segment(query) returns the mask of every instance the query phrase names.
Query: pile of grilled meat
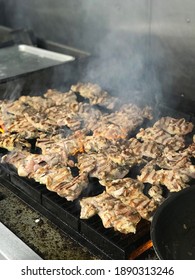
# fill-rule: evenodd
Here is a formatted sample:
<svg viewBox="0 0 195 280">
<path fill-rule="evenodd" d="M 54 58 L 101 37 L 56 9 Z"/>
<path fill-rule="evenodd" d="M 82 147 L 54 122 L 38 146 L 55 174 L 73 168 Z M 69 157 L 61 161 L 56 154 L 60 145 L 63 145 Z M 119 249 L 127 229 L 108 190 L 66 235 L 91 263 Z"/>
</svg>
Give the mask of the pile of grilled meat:
<svg viewBox="0 0 195 280">
<path fill-rule="evenodd" d="M 177 119 L 169 117 L 163 117 L 145 129 L 141 127 L 145 119 L 152 120 L 152 111 L 150 107 L 141 108 L 133 104 L 122 104 L 120 99 L 111 96 L 97 85 L 89 83 L 79 83 L 72 86 L 68 92 L 62 93 L 55 90 L 49 90 L 42 96 L 22 96 L 16 101 L 2 100 L 0 104 L 1 108 L 0 123 L 1 127 L 0 142 L 0 147 L 10 151 L 0 159 L 3 164 L 9 164 L 17 170 L 19 176 L 31 178 L 46 186 L 48 190 L 55 192 L 60 196 L 72 201 L 78 199 L 81 207 L 80 218 L 87 219 L 98 213 L 105 228 L 112 228 L 123 233 L 135 233 L 137 224 L 143 219 L 150 220 L 157 208 L 164 201 L 163 190 L 165 188 L 172 193 L 187 187 L 189 182 L 195 177 L 195 167 L 190 160 L 195 157 L 195 136 L 193 136 L 193 124 L 183 119 Z M 88 186 L 89 178 L 97 178 L 103 189 L 102 193 L 91 197 L 82 197 L 82 193 Z M 131 177 L 131 170 L 139 166 L 139 171 L 136 178 Z M 186 146 L 185 136 L 190 133 L 192 134 L 192 142 Z M 147 193 L 145 191 L 145 185 L 149 186 Z"/>
</svg>

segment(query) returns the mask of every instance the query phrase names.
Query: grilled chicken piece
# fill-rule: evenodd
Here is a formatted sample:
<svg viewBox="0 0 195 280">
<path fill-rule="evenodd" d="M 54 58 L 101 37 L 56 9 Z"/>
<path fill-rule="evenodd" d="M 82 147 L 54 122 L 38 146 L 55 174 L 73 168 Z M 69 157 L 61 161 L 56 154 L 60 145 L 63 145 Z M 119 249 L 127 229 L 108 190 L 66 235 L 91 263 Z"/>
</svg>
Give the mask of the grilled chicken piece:
<svg viewBox="0 0 195 280">
<path fill-rule="evenodd" d="M 95 156 L 95 154 L 90 154 L 82 153 L 84 154 L 79 154 L 78 157 L 78 163 L 76 165 L 80 171 L 80 173 L 88 173 L 88 174 L 93 170 L 94 170 L 96 166 L 97 160 Z"/>
<path fill-rule="evenodd" d="M 81 174 L 77 177 L 73 177 L 71 171 L 69 167 L 63 167 L 60 165 L 56 165 L 52 167 L 49 167 L 49 165 L 45 165 L 36 170 L 33 173 L 29 174 L 29 178 L 33 178 L 36 181 L 42 184 L 45 184 L 48 190 L 55 192 L 60 196 L 65 198 L 70 201 L 72 201 L 78 198 L 81 193 L 88 185 L 88 181 L 87 174 Z"/>
<path fill-rule="evenodd" d="M 94 154 L 98 153 L 101 154 L 105 154 L 105 156 L 104 157 L 121 166 L 128 166 L 128 168 L 136 164 L 141 162 L 141 157 L 135 155 L 132 151 L 126 144 L 126 142 L 122 143 L 115 141 L 111 140 L 113 141 L 107 139 L 103 137 L 95 137 L 94 135 L 90 136 L 86 136 L 84 140 L 83 141 L 83 147 L 85 152 L 89 154 L 90 158 L 90 154 Z"/>
<path fill-rule="evenodd" d="M 64 112 L 64 114 L 57 114 L 53 117 L 56 119 L 56 125 L 60 127 L 61 126 L 66 126 L 70 128 L 71 130 L 75 131 L 80 129 L 82 124 L 82 120 L 79 116 L 74 113 L 71 112 L 67 113 Z"/>
<path fill-rule="evenodd" d="M 66 138 L 63 138 L 60 134 L 49 136 L 51 137 L 42 137 L 39 139 L 37 139 L 36 146 L 37 147 L 41 148 L 42 152 L 42 154 L 54 153 L 58 153 L 62 154 L 65 160 L 71 155 L 75 155 L 76 153 L 80 153 L 84 152 L 83 141 L 84 143 L 85 136 L 85 132 L 83 131 L 76 131 L 74 134 L 70 135 Z"/>
<path fill-rule="evenodd" d="M 153 117 L 152 112 L 152 108 L 148 106 L 147 106 L 142 109 L 135 105 L 130 103 L 131 104 L 126 104 L 121 107 L 119 111 L 120 112 L 125 115 L 129 116 L 129 118 L 131 117 L 137 119 L 141 122 L 141 119 L 146 119 L 144 118 L 151 120 Z"/>
<path fill-rule="evenodd" d="M 54 107 L 57 106 L 59 106 L 65 104 L 77 104 L 77 98 L 75 94 L 71 91 L 64 93 L 58 91 L 53 89 L 49 89 L 44 95 L 45 99 L 46 97 L 47 102 L 51 102 L 51 105 L 52 103 Z M 51 107 L 50 105 L 49 107 Z"/>
<path fill-rule="evenodd" d="M 119 165 L 108 158 L 105 153 L 93 153 L 87 154 L 83 153 L 85 154 L 78 155 L 78 160 L 77 167 L 79 168 L 80 172 L 80 173 L 87 172 L 88 172 L 90 177 L 95 177 L 101 180 L 106 178 L 110 179 L 123 178 L 129 171 L 129 167 Z"/>
<path fill-rule="evenodd" d="M 69 129 L 75 130 L 79 129 L 81 125 L 81 120 L 79 116 L 72 112 L 65 107 L 61 106 L 59 106 L 55 108 L 53 107 L 49 108 L 43 112 L 34 111 L 25 111 L 24 114 L 25 117 L 32 126 L 41 131 L 44 131 L 55 132 L 57 126 L 67 126 L 71 128 Z"/>
<path fill-rule="evenodd" d="M 20 117 L 23 113 L 24 110 L 26 110 L 27 106 L 26 104 L 20 102 L 20 100 L 11 101 L 9 100 L 5 100 L 0 104 L 1 110 L 1 115 L 3 118 L 5 124 L 6 120 L 12 119 L 18 116 Z"/>
<path fill-rule="evenodd" d="M 145 195 L 143 193 L 144 185 L 140 182 L 136 180 L 129 178 L 122 178 L 124 179 L 119 179 L 110 181 L 106 180 L 101 180 L 100 183 L 101 184 L 106 187 L 106 192 L 116 198 L 120 200 L 124 204 L 136 209 L 136 210 L 140 215 L 143 219 L 149 220 L 155 211 L 158 205 L 155 201 L 154 199 L 150 199 Z"/>
<path fill-rule="evenodd" d="M 75 131 L 75 130 L 79 129 L 83 126 L 89 130 L 94 127 L 94 124 L 98 121 L 101 116 L 101 112 L 97 109 L 92 108 L 89 104 L 77 103 L 75 104 L 70 104 L 63 106 L 52 107 L 47 110 L 46 111 L 48 120 L 55 122 L 57 126 L 65 126 L 70 127 L 70 129 Z"/>
<path fill-rule="evenodd" d="M 59 135 L 46 135 L 42 137 L 37 139 L 36 144 L 36 148 L 40 148 L 43 155 L 45 155 L 49 153 L 54 153 L 59 154 L 57 153 L 63 154 L 65 158 L 67 158 L 67 154 L 65 154 L 64 147 L 63 140 L 61 137 L 61 135 L 57 134 Z"/>
<path fill-rule="evenodd" d="M 55 126 L 61 127 L 65 126 L 73 131 L 80 130 L 84 125 L 84 120 L 82 114 L 81 116 L 77 113 L 74 112 L 70 109 L 65 108 L 65 111 L 61 105 L 60 107 L 50 110 L 48 113 L 48 119 L 52 121 L 56 122 Z M 56 111 L 57 109 L 57 113 Z"/>
<path fill-rule="evenodd" d="M 81 199 L 80 202 L 81 209 L 80 214 L 80 218 L 83 219 L 88 219 L 97 214 L 98 212 L 98 207 L 97 209 L 98 203 L 98 198 L 100 203 L 101 201 L 102 193 L 101 196 L 87 197 Z M 103 202 L 103 199 L 102 200 Z M 101 205 L 100 206 L 101 208 Z"/>
<path fill-rule="evenodd" d="M 6 122 L 3 123 L 4 131 L 7 133 L 13 134 L 17 134 L 22 138 L 28 139 L 32 138 L 37 137 L 38 133 L 37 129 L 35 129 L 35 127 L 30 124 L 28 120 L 27 120 L 22 116 L 18 117 L 18 116 L 16 117 L 10 121 Z"/>
<path fill-rule="evenodd" d="M 143 156 L 155 159 L 156 158 L 157 158 L 161 155 L 162 151 L 162 146 L 153 141 L 148 141 L 140 142 L 135 138 L 131 138 L 129 141 L 129 147 L 132 151 L 134 155 L 142 157 Z"/>
<path fill-rule="evenodd" d="M 60 155 L 56 156 L 57 155 L 51 155 L 49 156 L 32 154 L 17 152 L 13 152 L 15 153 L 3 156 L 2 161 L 3 163 L 7 163 L 11 164 L 16 167 L 19 176 L 27 177 L 32 178 L 36 181 L 42 184 L 45 184 L 47 188 L 51 191 L 55 192 L 60 196 L 64 197 L 68 200 L 72 201 L 76 199 L 84 189 L 88 186 L 88 182 L 87 173 L 80 174 L 80 175 L 74 178 L 69 167 L 63 167 L 59 164 L 61 164 Z"/>
<path fill-rule="evenodd" d="M 21 96 L 18 100 L 12 101 L 4 101 L 2 105 L 1 103 L 2 120 L 5 127 L 11 125 L 14 121 L 15 119 L 19 118 L 19 119 L 23 118 L 24 113 L 25 113 L 29 115 L 34 116 L 39 113 L 40 114 L 44 112 L 46 108 L 50 107 L 52 104 L 45 99 L 39 96 Z"/>
<path fill-rule="evenodd" d="M 73 85 L 71 86 L 71 90 L 78 93 L 83 97 L 89 99 L 90 104 L 95 105 L 100 105 L 109 109 L 114 109 L 114 108 L 119 101 L 118 99 L 109 95 L 108 92 L 102 90 L 97 84 L 85 83 L 79 83 L 75 85 Z"/>
<path fill-rule="evenodd" d="M 104 123 L 114 124 L 119 126 L 125 129 L 125 130 L 132 131 L 139 125 L 142 124 L 144 118 L 143 118 L 142 114 L 142 110 L 136 106 L 130 104 L 128 108 L 127 105 L 120 108 L 120 110 L 110 114 L 104 115 L 102 116 L 101 121 Z"/>
<path fill-rule="evenodd" d="M 148 192 L 148 195 L 152 198 L 159 204 L 161 204 L 164 200 L 165 198 L 161 195 L 163 194 L 162 187 L 159 185 L 154 185 L 152 186 L 151 186 Z"/>
<path fill-rule="evenodd" d="M 113 140 L 124 139 L 127 137 L 129 131 L 128 130 L 124 128 L 119 126 L 120 125 L 109 123 L 100 123 L 98 127 L 93 131 L 94 133 L 94 137 L 103 137 L 109 140 Z"/>
<path fill-rule="evenodd" d="M 1 163 L 7 163 L 12 165 L 17 169 L 18 169 L 20 165 L 21 165 L 24 160 L 29 154 L 27 151 L 22 151 L 24 152 L 18 151 L 14 151 L 12 152 L 11 152 L 5 155 L 1 158 Z"/>
<path fill-rule="evenodd" d="M 180 172 L 180 170 L 161 170 L 156 172 L 162 173 L 160 174 L 161 180 L 161 184 L 166 186 L 169 191 L 172 192 L 176 192 L 187 187 L 188 186 L 187 184 L 190 180 L 189 176 L 184 173 Z"/>
<path fill-rule="evenodd" d="M 31 145 L 27 140 L 23 139 L 20 135 L 16 134 L 12 134 L 5 133 L 1 134 L 0 135 L 0 147 L 9 150 L 7 151 L 20 150 L 29 150 L 31 149 Z"/>
<path fill-rule="evenodd" d="M 195 142 L 193 139 L 194 142 L 185 149 L 185 150 L 189 156 L 194 157 L 195 157 Z M 194 138 L 195 140 L 195 137 Z"/>
<path fill-rule="evenodd" d="M 83 143 L 83 147 L 85 152 L 87 153 L 100 152 L 105 150 L 109 148 L 112 143 L 107 139 L 103 137 L 94 137 L 94 135 L 90 136 L 86 136 L 85 141 Z"/>
<path fill-rule="evenodd" d="M 24 107 L 25 111 L 28 111 L 30 108 L 34 108 L 37 112 L 44 112 L 45 108 L 46 110 L 47 108 L 55 105 L 53 101 L 52 103 L 51 100 L 46 99 L 40 96 L 21 96 L 18 101 L 19 101 L 22 106 Z M 25 107 L 26 105 L 26 109 Z"/>
<path fill-rule="evenodd" d="M 190 164 L 187 164 L 178 171 L 180 171 L 182 175 L 187 176 L 187 178 L 189 177 L 195 179 L 195 166 L 189 163 Z"/>
<path fill-rule="evenodd" d="M 192 132 L 194 126 L 193 125 L 191 122 L 187 122 L 184 118 L 178 119 L 173 118 L 169 117 L 163 117 L 155 123 L 154 126 L 155 127 L 159 128 L 167 132 L 172 135 L 185 135 L 191 132 Z"/>
<path fill-rule="evenodd" d="M 60 165 L 60 164 L 53 166 L 52 167 L 47 164 L 43 164 L 45 165 L 40 165 L 39 168 L 35 169 L 34 172 L 31 172 L 28 177 L 33 179 L 41 184 L 45 184 L 48 189 L 52 191 L 56 191 L 56 185 L 60 183 L 60 182 L 64 182 L 63 183 L 71 181 L 73 177 L 72 176 L 70 168 L 65 166 Z"/>
<path fill-rule="evenodd" d="M 108 158 L 109 159 L 120 166 L 128 167 L 128 169 L 133 166 L 142 162 L 142 159 L 140 155 L 138 155 L 138 156 L 133 153 L 131 149 L 127 149 L 129 148 L 125 145 L 121 145 L 121 147 L 118 145 L 111 145 L 108 149 L 104 151 Z"/>
<path fill-rule="evenodd" d="M 135 105 L 129 104 L 130 105 L 125 105 L 120 108 L 120 110 L 111 114 L 103 116 L 100 120 L 101 122 L 98 126 L 93 129 L 95 138 L 97 136 L 101 136 L 106 138 L 110 140 L 125 139 L 128 135 L 130 132 L 134 131 L 137 127 L 143 123 L 144 117 L 145 115 L 141 109 Z"/>
<path fill-rule="evenodd" d="M 157 158 L 156 163 L 160 168 L 167 169 L 178 169 L 183 167 L 187 165 L 186 164 L 190 163 L 190 157 L 188 153 L 189 153 L 186 149 L 181 151 L 168 150 L 168 152 L 165 148 L 161 156 Z"/>
<path fill-rule="evenodd" d="M 90 115 L 90 120 L 96 120 L 101 118 L 103 114 L 98 108 L 95 108 L 89 104 L 80 102 L 76 103 L 78 104 L 73 104 L 73 106 L 71 108 L 72 111 L 77 114 L 83 119 L 87 121 L 88 120 Z"/>
<path fill-rule="evenodd" d="M 156 164 L 154 160 L 152 160 L 146 164 L 141 170 L 141 174 L 137 176 L 137 179 L 141 182 L 146 183 L 150 183 L 152 185 L 159 185 L 161 177 L 160 178 L 159 173 L 157 173 L 155 168 L 156 166 Z"/>
<path fill-rule="evenodd" d="M 56 127 L 55 129 L 56 124 L 55 122 L 51 122 L 51 120 L 48 120 L 46 115 L 38 113 L 38 112 L 34 114 L 27 112 L 26 113 L 25 111 L 24 116 L 28 122 L 30 124 L 37 130 L 45 132 L 55 133 Z"/>
<path fill-rule="evenodd" d="M 101 180 L 106 178 L 111 180 L 113 179 L 122 178 L 129 173 L 129 168 L 125 166 L 121 166 L 117 164 L 112 161 L 108 161 L 108 162 L 101 157 L 101 154 L 98 158 L 98 160 L 99 160 L 96 165 L 96 168 L 89 173 L 89 176 L 97 178 Z"/>
<path fill-rule="evenodd" d="M 45 155 L 39 154 L 32 154 L 25 151 L 21 152 L 21 151 L 16 152 L 15 150 L 15 152 L 7 154 L 2 158 L 2 162 L 11 164 L 17 168 L 18 174 L 20 176 L 25 177 L 30 176 L 41 167 L 45 166 L 46 164 L 48 169 L 53 167 L 57 165 L 62 162 L 60 154 L 56 155 L 56 154 Z"/>
<path fill-rule="evenodd" d="M 77 199 L 84 189 L 88 187 L 88 175 L 87 173 L 83 173 L 76 177 L 75 177 L 69 182 L 65 184 L 66 183 L 61 182 L 57 188 L 56 191 L 59 196 L 64 197 L 69 201 L 73 201 L 73 200 Z"/>
<path fill-rule="evenodd" d="M 113 228 L 118 231 L 125 234 L 132 233 L 136 233 L 136 227 L 141 219 L 140 215 L 132 208 L 123 204 L 120 200 L 117 199 L 105 192 L 97 196 L 93 197 L 84 198 L 80 200 L 81 209 L 80 218 L 83 219 L 87 219 L 91 217 L 97 213 L 99 215 L 105 228 Z"/>
<path fill-rule="evenodd" d="M 191 151 L 188 146 L 188 148 L 181 151 L 173 151 L 169 150 L 169 151 L 164 150 L 162 156 L 157 159 L 156 162 L 156 163 L 160 168 L 165 169 L 174 170 L 172 171 L 180 172 L 180 174 L 184 174 L 191 178 L 195 178 L 195 167 L 191 162 L 191 158 L 192 154 L 190 153 Z"/>
<path fill-rule="evenodd" d="M 27 156 L 26 157 L 18 168 L 18 174 L 21 176 L 29 176 L 33 177 L 33 173 L 37 170 L 43 166 L 47 165 L 48 170 L 50 167 L 51 169 L 56 166 L 57 166 L 62 163 L 62 161 L 61 154 L 53 154 L 47 155 L 35 154 L 31 154 Z"/>
<path fill-rule="evenodd" d="M 138 175 L 137 178 L 140 181 L 144 183 L 149 183 L 152 185 L 161 185 L 159 184 L 166 186 L 169 191 L 172 192 L 176 192 L 188 186 L 187 184 L 190 180 L 190 177 L 184 173 L 182 173 L 180 169 L 166 170 L 160 169 L 162 170 L 155 170 L 155 163 L 153 162 L 149 162 L 141 171 L 141 175 Z"/>
<path fill-rule="evenodd" d="M 156 127 L 150 127 L 145 129 L 141 128 L 139 132 L 138 134 L 137 132 L 136 138 L 145 141 L 153 141 L 157 143 L 167 147 L 167 148 L 172 149 L 176 151 L 180 149 L 185 147 L 184 138 L 181 136 L 176 135 L 172 136 L 166 132 Z"/>
</svg>

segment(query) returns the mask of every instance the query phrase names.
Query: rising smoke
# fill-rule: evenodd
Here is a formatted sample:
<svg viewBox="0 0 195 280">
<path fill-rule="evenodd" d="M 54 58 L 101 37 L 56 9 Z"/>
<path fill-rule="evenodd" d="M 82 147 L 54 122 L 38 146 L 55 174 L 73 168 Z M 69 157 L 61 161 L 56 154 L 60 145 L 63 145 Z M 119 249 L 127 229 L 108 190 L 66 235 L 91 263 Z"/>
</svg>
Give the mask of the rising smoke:
<svg viewBox="0 0 195 280">
<path fill-rule="evenodd" d="M 20 0 L 16 2 L 12 0 L 7 0 L 5 4 L 5 8 L 8 14 L 7 23 L 13 28 L 28 28 L 33 30 L 36 36 L 78 48 L 91 53 L 91 57 L 86 66 L 81 69 L 78 79 L 88 82 L 96 82 L 109 91 L 114 95 L 118 95 L 125 100 L 137 101 L 139 99 L 147 101 L 147 103 L 156 102 L 160 102 L 161 88 L 156 72 L 152 69 L 151 62 L 151 55 L 149 35 L 150 1 L 144 1 L 141 6 L 139 1 L 127 1 L 111 0 L 103 1 L 95 0 L 91 1 L 87 0 L 78 0 L 54 1 L 50 0 L 38 1 L 39 0 L 30 1 Z M 68 77 L 74 76 L 74 69 L 71 73 L 65 74 L 62 84 L 66 82 Z M 52 79 L 54 87 L 59 76 L 54 73 Z M 9 13 L 13 14 L 10 17 Z"/>
</svg>

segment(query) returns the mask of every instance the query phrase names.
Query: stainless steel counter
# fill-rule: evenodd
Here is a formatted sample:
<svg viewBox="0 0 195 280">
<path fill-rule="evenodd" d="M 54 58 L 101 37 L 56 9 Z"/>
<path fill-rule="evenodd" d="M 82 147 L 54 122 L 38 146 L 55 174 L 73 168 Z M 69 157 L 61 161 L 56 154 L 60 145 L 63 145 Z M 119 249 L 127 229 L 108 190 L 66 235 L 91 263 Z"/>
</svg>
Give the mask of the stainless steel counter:
<svg viewBox="0 0 195 280">
<path fill-rule="evenodd" d="M 6 227 L 1 223 L 0 224 L 0 237 L 1 235 L 0 242 L 0 260 L 6 259 L 9 260 L 40 260 L 41 258 L 28 246 L 12 232 Z"/>
</svg>

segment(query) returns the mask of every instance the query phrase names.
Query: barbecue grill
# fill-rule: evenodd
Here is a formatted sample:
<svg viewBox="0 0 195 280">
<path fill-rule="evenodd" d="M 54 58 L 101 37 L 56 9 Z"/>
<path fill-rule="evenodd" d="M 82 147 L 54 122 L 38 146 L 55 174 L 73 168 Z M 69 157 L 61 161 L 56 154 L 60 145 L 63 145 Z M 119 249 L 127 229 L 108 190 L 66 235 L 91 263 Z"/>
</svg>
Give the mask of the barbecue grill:
<svg viewBox="0 0 195 280">
<path fill-rule="evenodd" d="M 0 165 L 0 184 L 7 188 L 28 205 L 44 216 L 61 230 L 72 238 L 77 242 L 88 248 L 88 250 L 103 259 L 137 259 L 157 258 L 152 247 L 150 235 L 150 222 L 142 219 L 137 228 L 136 234 L 123 234 L 112 229 L 107 229 L 103 227 L 101 219 L 97 215 L 87 220 L 80 220 L 80 208 L 78 199 L 72 202 L 65 199 L 46 189 L 46 187 L 32 180 L 18 176 L 15 170 L 10 166 Z M 3 42 L 1 46 L 4 51 L 11 47 L 15 48 L 19 45 L 31 42 L 30 48 L 37 47 L 40 50 L 47 50 L 70 56 L 72 59 L 66 63 L 51 65 L 38 69 L 5 77 L 0 82 L 0 91 L 2 98 L 9 98 L 9 90 L 15 89 L 16 84 L 20 86 L 14 97 L 16 98 L 22 95 L 43 95 L 47 89 L 53 87 L 65 91 L 73 84 L 81 80 L 85 80 L 85 75 L 86 69 L 90 68 L 96 64 L 97 58 L 86 52 L 49 41 L 35 37 L 25 31 L 20 31 L 18 40 L 8 36 L 9 40 Z M 175 118 L 182 118 L 195 124 L 195 114 L 194 109 L 195 101 L 184 92 L 177 89 L 171 96 L 163 91 L 161 98 L 157 104 L 152 91 L 151 95 L 148 95 L 147 104 L 143 98 L 143 92 L 136 89 L 133 94 L 137 96 L 132 99 L 139 105 L 151 105 L 153 108 L 154 122 L 162 117 L 169 116 Z M 102 192 L 103 188 L 95 178 L 89 178 L 89 186 L 82 194 L 83 197 L 96 195 Z M 136 178 L 139 170 L 131 168 L 131 178 Z M 91 78 L 100 83 L 105 80 L 99 75 Z M 145 128 L 150 126 L 150 121 L 146 121 L 141 127 Z M 5 150 L 1 148 L 0 152 L 2 156 L 6 154 Z M 114 86 L 110 94 L 116 95 Z M 121 94 L 125 97 L 126 86 Z M 2 31 L 10 33 L 11 29 Z M 189 143 L 191 135 L 186 138 Z M 194 185 L 193 179 L 189 184 Z M 131 101 L 132 95 L 127 98 Z M 28 45 L 25 50 L 30 49 Z M 158 69 L 159 73 L 163 69 Z M 53 78 L 58 76 L 58 80 Z M 135 131 L 132 136 L 136 135 Z"/>
<path fill-rule="evenodd" d="M 63 231 L 69 234 L 72 238 L 88 247 L 91 251 L 106 259 L 131 259 L 139 257 L 141 253 L 144 253 L 144 249 L 149 245 L 150 249 L 147 253 L 151 254 L 150 229 L 150 221 L 142 220 L 138 225 L 136 234 L 124 234 L 116 232 L 112 229 L 105 229 L 102 224 L 102 222 L 98 216 L 94 216 L 88 220 L 82 220 L 79 218 L 80 214 L 79 199 L 71 202 L 46 189 L 45 186 L 41 185 L 33 180 L 21 177 L 17 173 L 11 166 L 1 165 L 1 174 L 0 183 L 5 186 L 13 192 L 30 206 L 45 216 Z M 180 111 L 172 110 L 164 105 L 158 106 L 158 117 L 167 115 L 179 118 L 184 117 L 189 121 L 193 121 L 193 116 Z M 82 194 L 82 196 L 91 196 L 96 195 L 102 192 L 103 188 L 95 178 L 91 178 L 87 189 Z M 139 170 L 132 168 L 130 176 L 135 179 Z M 2 157 L 6 152 L 2 148 L 1 153 Z"/>
</svg>

